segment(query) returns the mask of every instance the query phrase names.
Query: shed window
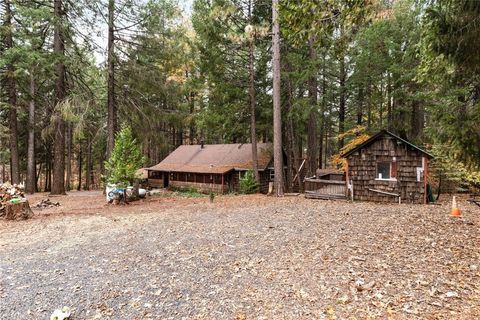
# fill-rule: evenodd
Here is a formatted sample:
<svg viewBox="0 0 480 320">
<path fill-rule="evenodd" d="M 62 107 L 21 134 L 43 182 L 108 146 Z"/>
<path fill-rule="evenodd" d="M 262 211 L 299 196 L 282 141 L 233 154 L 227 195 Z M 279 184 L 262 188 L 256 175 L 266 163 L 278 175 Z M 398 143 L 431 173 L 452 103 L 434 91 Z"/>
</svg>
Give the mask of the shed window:
<svg viewBox="0 0 480 320">
<path fill-rule="evenodd" d="M 390 179 L 390 163 L 388 162 L 380 162 L 378 163 L 377 164 L 377 178 L 380 179 Z"/>
<path fill-rule="evenodd" d="M 396 179 L 397 173 L 397 165 L 395 161 L 391 162 L 378 162 L 377 165 L 377 173 L 376 178 L 382 180 L 389 180 Z"/>
</svg>

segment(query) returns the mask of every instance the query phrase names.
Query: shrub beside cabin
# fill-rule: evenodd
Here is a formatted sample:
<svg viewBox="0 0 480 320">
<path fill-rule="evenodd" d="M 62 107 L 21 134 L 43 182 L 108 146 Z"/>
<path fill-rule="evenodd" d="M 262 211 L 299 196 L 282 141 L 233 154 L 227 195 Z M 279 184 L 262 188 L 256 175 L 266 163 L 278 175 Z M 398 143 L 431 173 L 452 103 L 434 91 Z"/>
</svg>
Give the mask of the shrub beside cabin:
<svg viewBox="0 0 480 320">
<path fill-rule="evenodd" d="M 203 145 L 181 145 L 157 165 L 147 168 L 149 186 L 156 187 L 193 188 L 202 192 L 211 192 L 222 193 L 238 191 L 240 178 L 249 170 L 253 170 L 252 161 L 252 144 L 217 144 Z M 260 177 L 260 192 L 268 192 L 268 183 L 273 180 L 273 158 L 272 145 L 267 143 L 257 143 L 258 166 Z"/>
<path fill-rule="evenodd" d="M 433 156 L 411 143 L 384 129 L 366 141 L 343 155 L 347 162 L 346 178 L 349 197 L 353 196 L 353 200 L 385 202 L 403 202 L 423 204 L 427 202 L 427 184 L 428 162 Z"/>
</svg>

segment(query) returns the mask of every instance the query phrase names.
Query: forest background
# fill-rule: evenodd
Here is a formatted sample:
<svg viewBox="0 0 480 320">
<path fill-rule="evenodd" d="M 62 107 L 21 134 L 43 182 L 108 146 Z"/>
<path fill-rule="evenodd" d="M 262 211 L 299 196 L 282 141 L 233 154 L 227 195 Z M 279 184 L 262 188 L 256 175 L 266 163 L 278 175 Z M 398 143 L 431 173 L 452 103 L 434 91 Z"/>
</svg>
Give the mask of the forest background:
<svg viewBox="0 0 480 320">
<path fill-rule="evenodd" d="M 122 125 L 128 125 L 139 143 L 147 166 L 156 164 L 181 144 L 270 142 L 273 138 L 272 77 L 272 2 L 265 0 L 196 0 L 191 3 L 178 3 L 173 0 L 2 0 L 0 4 L 1 27 L 0 62 L 0 168 L 2 181 L 26 182 L 27 192 L 44 191 L 59 194 L 69 190 L 100 188 L 105 163 L 113 149 L 115 134 Z M 282 137 L 287 157 L 286 189 L 305 158 L 307 175 L 313 175 L 316 169 L 332 166 L 340 153 L 356 142 L 381 129 L 387 129 L 427 149 L 435 155 L 435 175 L 476 186 L 480 183 L 480 63 L 480 1 L 458 0 L 357 0 L 285 1 L 279 3 Z"/>
</svg>

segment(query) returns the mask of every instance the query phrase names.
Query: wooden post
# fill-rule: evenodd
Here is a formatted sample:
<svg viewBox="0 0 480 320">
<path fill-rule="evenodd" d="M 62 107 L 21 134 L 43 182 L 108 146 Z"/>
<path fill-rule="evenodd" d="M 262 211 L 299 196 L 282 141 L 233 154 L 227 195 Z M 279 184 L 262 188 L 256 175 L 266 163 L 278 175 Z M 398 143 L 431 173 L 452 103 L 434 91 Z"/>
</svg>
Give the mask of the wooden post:
<svg viewBox="0 0 480 320">
<path fill-rule="evenodd" d="M 349 172 L 348 159 L 346 159 L 346 183 L 345 181 L 346 185 L 346 197 L 348 200 L 349 184 Z M 352 191 L 352 200 L 353 198 L 353 189 Z"/>
<path fill-rule="evenodd" d="M 354 191 L 353 178 L 351 181 L 351 197 L 353 203 L 354 201 Z"/>
<path fill-rule="evenodd" d="M 424 204 L 427 204 L 427 183 L 428 165 L 428 161 L 427 157 L 424 156 L 422 159 L 424 167 L 424 171 L 423 175 L 424 175 L 423 179 L 424 185 Z"/>
<path fill-rule="evenodd" d="M 224 192 L 224 174 L 222 174 L 222 180 L 221 178 L 222 188 L 222 195 Z"/>
</svg>

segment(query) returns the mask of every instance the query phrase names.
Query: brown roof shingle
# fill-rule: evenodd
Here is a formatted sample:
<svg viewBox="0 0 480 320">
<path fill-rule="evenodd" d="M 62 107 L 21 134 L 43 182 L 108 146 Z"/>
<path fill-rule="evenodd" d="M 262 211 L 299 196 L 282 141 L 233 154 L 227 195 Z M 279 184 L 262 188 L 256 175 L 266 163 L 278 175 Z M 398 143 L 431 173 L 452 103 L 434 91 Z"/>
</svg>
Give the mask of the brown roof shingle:
<svg viewBox="0 0 480 320">
<path fill-rule="evenodd" d="M 180 146 L 175 150 L 160 163 L 147 169 L 154 171 L 181 172 L 198 173 L 225 173 L 234 169 L 241 170 L 245 170 L 252 169 L 252 151 L 251 144 L 212 144 L 210 145 L 205 145 L 202 149 L 200 145 L 184 145 Z M 272 146 L 268 143 L 257 143 L 258 165 L 259 170 L 265 170 L 272 159 Z"/>
</svg>

